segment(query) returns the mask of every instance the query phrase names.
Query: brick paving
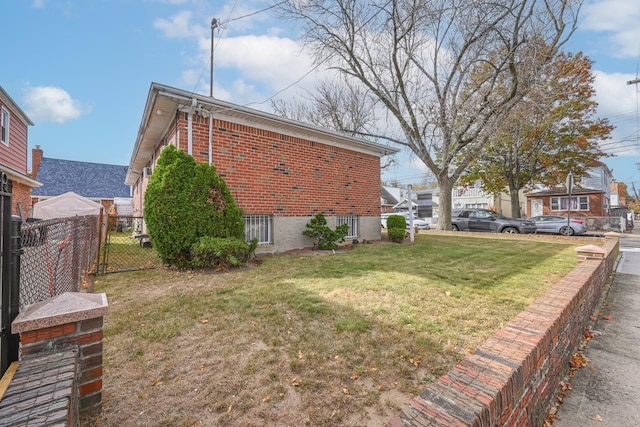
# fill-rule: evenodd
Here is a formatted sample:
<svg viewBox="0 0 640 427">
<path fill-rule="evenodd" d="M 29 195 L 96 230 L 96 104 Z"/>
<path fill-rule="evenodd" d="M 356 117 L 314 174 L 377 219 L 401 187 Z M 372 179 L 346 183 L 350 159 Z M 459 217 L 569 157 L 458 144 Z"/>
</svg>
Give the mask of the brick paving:
<svg viewBox="0 0 640 427">
<path fill-rule="evenodd" d="M 77 350 L 68 350 L 46 355 L 41 355 L 23 358 L 15 375 L 4 397 L 0 403 L 0 427 L 37 426 L 73 426 L 77 424 L 77 406 L 75 402 L 77 394 L 76 386 Z"/>
</svg>

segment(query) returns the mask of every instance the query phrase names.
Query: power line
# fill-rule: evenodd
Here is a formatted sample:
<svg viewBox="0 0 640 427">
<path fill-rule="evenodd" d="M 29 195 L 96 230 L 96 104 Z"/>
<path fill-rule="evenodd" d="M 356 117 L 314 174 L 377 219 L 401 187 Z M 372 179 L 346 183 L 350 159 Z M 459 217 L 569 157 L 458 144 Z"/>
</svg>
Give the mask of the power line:
<svg viewBox="0 0 640 427">
<path fill-rule="evenodd" d="M 263 12 L 267 11 L 288 2 L 285 0 L 257 11 L 241 16 L 232 19 L 228 18 L 227 20 L 222 22 L 222 25 L 238 20 L 253 16 Z"/>
</svg>

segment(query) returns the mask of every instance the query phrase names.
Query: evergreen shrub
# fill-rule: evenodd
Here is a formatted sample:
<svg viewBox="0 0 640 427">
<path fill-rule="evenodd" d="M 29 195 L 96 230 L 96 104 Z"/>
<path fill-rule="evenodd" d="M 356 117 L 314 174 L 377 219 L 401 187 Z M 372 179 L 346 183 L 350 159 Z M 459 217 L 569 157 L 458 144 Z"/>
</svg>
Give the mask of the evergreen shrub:
<svg viewBox="0 0 640 427">
<path fill-rule="evenodd" d="M 314 248 L 325 250 L 330 250 L 338 248 L 338 243 L 344 242 L 349 230 L 349 226 L 346 224 L 339 225 L 335 230 L 331 230 L 327 225 L 326 217 L 322 214 L 318 214 L 306 224 L 306 230 L 302 233 L 306 236 L 312 238 Z"/>
</svg>

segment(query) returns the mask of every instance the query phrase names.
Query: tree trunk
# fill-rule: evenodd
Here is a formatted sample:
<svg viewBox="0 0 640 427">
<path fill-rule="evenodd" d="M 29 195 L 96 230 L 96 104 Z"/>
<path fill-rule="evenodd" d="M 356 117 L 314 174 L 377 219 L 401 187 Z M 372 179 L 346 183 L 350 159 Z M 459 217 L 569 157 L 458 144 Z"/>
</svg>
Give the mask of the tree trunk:
<svg viewBox="0 0 640 427">
<path fill-rule="evenodd" d="M 437 227 L 438 230 L 451 230 L 452 197 L 452 190 L 454 181 L 450 179 L 442 179 L 439 183 L 439 187 L 440 191 L 439 196 L 439 211 Z"/>
<path fill-rule="evenodd" d="M 519 189 L 510 186 L 511 209 L 511 216 L 514 218 L 520 218 L 522 215 L 520 208 L 519 191 Z"/>
</svg>

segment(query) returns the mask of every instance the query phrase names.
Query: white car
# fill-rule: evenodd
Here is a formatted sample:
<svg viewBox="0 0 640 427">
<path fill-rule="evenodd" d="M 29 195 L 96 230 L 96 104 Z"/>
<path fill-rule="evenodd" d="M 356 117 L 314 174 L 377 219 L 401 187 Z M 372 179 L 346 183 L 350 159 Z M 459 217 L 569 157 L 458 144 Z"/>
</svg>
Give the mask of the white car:
<svg viewBox="0 0 640 427">
<path fill-rule="evenodd" d="M 386 213 L 381 215 L 381 224 L 382 228 L 387 228 L 387 221 L 388 217 L 393 215 L 404 216 L 406 221 L 406 228 L 408 229 L 410 224 L 409 221 L 409 214 L 405 212 L 406 213 Z M 428 222 L 422 219 L 418 219 L 414 214 L 413 224 L 415 228 L 416 227 L 421 230 L 429 230 L 430 226 Z"/>
</svg>

